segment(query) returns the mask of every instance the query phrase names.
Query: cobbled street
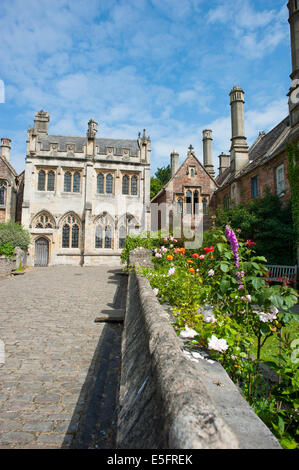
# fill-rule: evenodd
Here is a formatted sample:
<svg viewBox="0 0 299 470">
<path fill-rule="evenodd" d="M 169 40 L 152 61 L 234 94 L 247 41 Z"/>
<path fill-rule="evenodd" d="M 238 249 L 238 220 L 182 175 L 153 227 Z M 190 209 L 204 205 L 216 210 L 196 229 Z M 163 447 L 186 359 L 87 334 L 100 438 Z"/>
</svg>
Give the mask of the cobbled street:
<svg viewBox="0 0 299 470">
<path fill-rule="evenodd" d="M 25 274 L 0 280 L 0 338 L 5 344 L 5 363 L 0 365 L 0 448 L 113 448 L 115 444 L 115 427 L 117 416 L 117 403 L 122 323 L 94 323 L 96 316 L 102 311 L 123 307 L 126 295 L 126 278 L 118 267 L 88 267 L 58 266 L 45 268 L 34 268 L 27 270 Z"/>
</svg>

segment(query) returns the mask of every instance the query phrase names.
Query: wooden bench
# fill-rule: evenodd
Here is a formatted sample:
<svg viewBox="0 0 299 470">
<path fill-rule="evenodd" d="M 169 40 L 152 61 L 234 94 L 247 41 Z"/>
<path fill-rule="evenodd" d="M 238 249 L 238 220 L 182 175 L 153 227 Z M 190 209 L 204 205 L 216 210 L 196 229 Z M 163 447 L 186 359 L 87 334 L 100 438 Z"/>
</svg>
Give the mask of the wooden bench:
<svg viewBox="0 0 299 470">
<path fill-rule="evenodd" d="M 269 277 L 264 278 L 268 281 L 284 282 L 284 280 L 287 280 L 292 283 L 296 286 L 297 280 L 297 265 L 293 266 L 279 265 L 265 265 L 269 272 Z"/>
</svg>

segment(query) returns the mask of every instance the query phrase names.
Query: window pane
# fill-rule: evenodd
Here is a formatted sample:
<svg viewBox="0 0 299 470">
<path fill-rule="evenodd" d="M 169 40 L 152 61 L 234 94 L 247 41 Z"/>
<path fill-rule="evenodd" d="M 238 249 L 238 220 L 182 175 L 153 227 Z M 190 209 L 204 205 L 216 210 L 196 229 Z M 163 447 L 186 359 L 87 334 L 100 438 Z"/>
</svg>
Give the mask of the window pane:
<svg viewBox="0 0 299 470">
<path fill-rule="evenodd" d="M 105 248 L 111 248 L 111 229 L 108 225 L 108 227 L 106 227 L 105 232 Z"/>
<path fill-rule="evenodd" d="M 277 193 L 280 194 L 284 191 L 284 168 L 283 166 L 278 168 L 276 173 L 277 187 Z"/>
<path fill-rule="evenodd" d="M 97 179 L 97 192 L 101 194 L 105 193 L 104 192 L 104 178 L 103 174 L 99 173 L 101 174 L 98 174 Z"/>
<path fill-rule="evenodd" d="M 119 248 L 123 248 L 125 244 L 126 234 L 126 228 L 123 226 L 121 226 L 119 230 Z"/>
<path fill-rule="evenodd" d="M 102 248 L 103 242 L 103 229 L 102 225 L 98 225 L 96 229 L 95 246 L 95 248 Z"/>
<path fill-rule="evenodd" d="M 106 193 L 108 194 L 112 194 L 113 186 L 113 179 L 111 174 L 108 174 L 106 177 Z"/>
<path fill-rule="evenodd" d="M 71 192 L 71 174 L 70 172 L 66 172 L 64 176 L 64 192 Z"/>
<path fill-rule="evenodd" d="M 195 191 L 194 194 L 193 204 L 194 204 L 193 212 L 194 214 L 198 214 L 199 202 L 199 195 L 198 191 Z"/>
<path fill-rule="evenodd" d="M 38 190 L 40 191 L 44 191 L 45 189 L 45 172 L 42 170 L 40 170 L 38 174 Z"/>
<path fill-rule="evenodd" d="M 74 224 L 72 228 L 72 248 L 78 248 L 79 244 L 79 229 L 78 225 Z"/>
<path fill-rule="evenodd" d="M 0 205 L 5 205 L 6 199 L 6 188 L 2 187 L 0 187 Z"/>
<path fill-rule="evenodd" d="M 70 229 L 69 225 L 65 224 L 63 227 L 62 234 L 62 247 L 65 248 L 69 248 L 70 230 Z"/>
<path fill-rule="evenodd" d="M 203 214 L 206 214 L 207 212 L 207 200 L 205 199 L 204 198 L 202 202 L 203 208 Z"/>
<path fill-rule="evenodd" d="M 253 198 L 258 196 L 258 177 L 256 176 L 251 179 L 251 194 Z"/>
<path fill-rule="evenodd" d="M 131 180 L 131 195 L 137 195 L 137 177 L 135 176 L 133 176 Z"/>
<path fill-rule="evenodd" d="M 187 214 L 191 214 L 192 212 L 192 196 L 191 191 L 187 191 L 186 196 L 187 210 Z"/>
<path fill-rule="evenodd" d="M 128 176 L 125 175 L 123 178 L 122 183 L 122 194 L 127 195 L 129 194 L 129 180 Z"/>
<path fill-rule="evenodd" d="M 55 174 L 54 171 L 50 171 L 48 174 L 47 185 L 47 190 L 50 191 L 54 191 L 55 178 Z"/>
<path fill-rule="evenodd" d="M 178 206 L 177 207 L 177 211 L 178 215 L 182 214 L 183 212 L 183 201 L 180 197 L 177 202 Z"/>
<path fill-rule="evenodd" d="M 74 175 L 73 180 L 73 192 L 80 192 L 80 174 L 76 172 Z"/>
</svg>

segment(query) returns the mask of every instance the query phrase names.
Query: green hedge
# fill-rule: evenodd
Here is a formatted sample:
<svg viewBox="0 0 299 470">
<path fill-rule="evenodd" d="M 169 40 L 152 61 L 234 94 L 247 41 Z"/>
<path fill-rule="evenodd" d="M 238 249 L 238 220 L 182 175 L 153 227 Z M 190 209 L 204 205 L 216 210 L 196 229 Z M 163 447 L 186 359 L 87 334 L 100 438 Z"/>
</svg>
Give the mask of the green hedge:
<svg viewBox="0 0 299 470">
<path fill-rule="evenodd" d="M 20 224 L 13 222 L 6 223 L 0 223 L 0 245 L 5 246 L 3 245 L 9 244 L 13 247 L 19 247 L 24 250 L 28 250 L 27 249 L 30 243 L 30 235 L 28 231 L 23 228 Z"/>
</svg>

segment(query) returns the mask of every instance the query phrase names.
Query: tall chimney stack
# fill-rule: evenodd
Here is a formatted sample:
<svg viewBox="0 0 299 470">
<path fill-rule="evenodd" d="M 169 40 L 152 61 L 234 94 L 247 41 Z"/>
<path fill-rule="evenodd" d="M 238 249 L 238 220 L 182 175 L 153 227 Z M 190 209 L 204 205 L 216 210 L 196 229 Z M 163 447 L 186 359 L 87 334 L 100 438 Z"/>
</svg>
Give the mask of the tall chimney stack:
<svg viewBox="0 0 299 470">
<path fill-rule="evenodd" d="M 222 152 L 222 154 L 218 156 L 219 160 L 219 174 L 221 175 L 230 165 L 230 156 Z"/>
<path fill-rule="evenodd" d="M 175 151 L 177 150 L 173 150 L 173 151 L 170 156 L 171 168 L 171 176 L 172 178 L 177 171 L 179 166 L 179 154 Z"/>
<path fill-rule="evenodd" d="M 35 116 L 33 131 L 34 131 L 34 134 L 48 134 L 48 129 L 50 118 L 49 113 L 44 111 L 45 110 L 40 110 L 42 111 L 37 112 Z"/>
<path fill-rule="evenodd" d="M 212 130 L 209 130 L 205 129 L 207 130 L 203 130 L 203 160 L 204 166 L 208 173 L 214 178 L 215 174 L 213 163 L 212 154 Z"/>
<path fill-rule="evenodd" d="M 249 150 L 245 134 L 244 117 L 244 91 L 238 86 L 234 86 L 230 93 L 231 117 L 232 138 L 231 139 L 230 159 L 231 169 L 232 172 L 237 173 L 247 164 L 249 160 L 249 156 L 248 152 Z"/>
<path fill-rule="evenodd" d="M 8 162 L 10 159 L 11 141 L 11 139 L 5 138 L 1 138 L 1 148 L 0 152 L 1 156 L 5 158 Z"/>
</svg>

